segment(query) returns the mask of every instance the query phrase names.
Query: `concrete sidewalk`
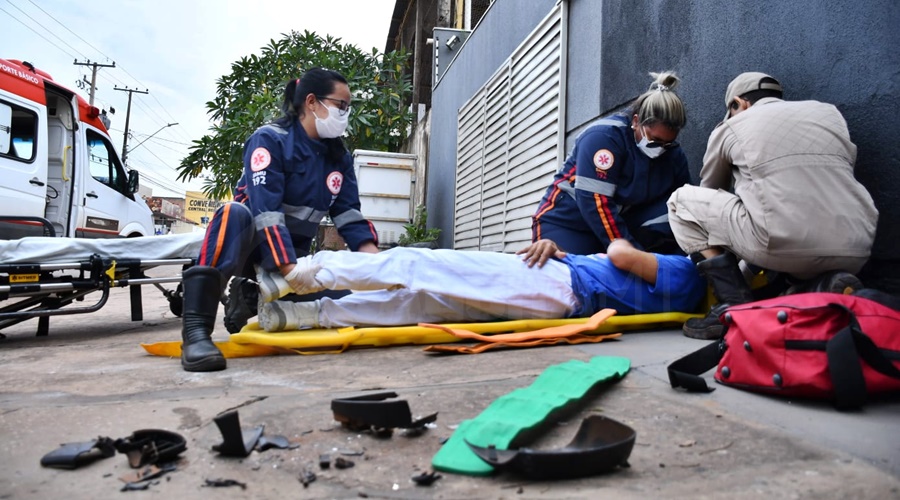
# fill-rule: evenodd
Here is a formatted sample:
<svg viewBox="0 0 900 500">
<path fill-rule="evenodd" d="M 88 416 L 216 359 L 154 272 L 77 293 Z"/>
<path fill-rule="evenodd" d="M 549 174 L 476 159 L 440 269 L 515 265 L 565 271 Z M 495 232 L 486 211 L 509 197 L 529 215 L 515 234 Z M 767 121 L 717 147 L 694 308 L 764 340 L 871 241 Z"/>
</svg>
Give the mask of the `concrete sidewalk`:
<svg viewBox="0 0 900 500">
<path fill-rule="evenodd" d="M 36 319 L 11 327 L 0 342 L 0 498 L 110 498 L 124 485 L 118 478 L 131 470 L 121 454 L 73 471 L 41 468 L 39 458 L 62 443 L 88 440 L 99 436 L 124 437 L 139 429 L 156 428 L 180 432 L 189 442 L 177 470 L 164 476 L 145 493 L 180 498 L 576 498 L 899 498 L 900 490 L 900 400 L 875 402 L 860 413 L 838 413 L 826 405 L 769 398 L 720 386 L 713 394 L 684 394 L 670 389 L 664 368 L 672 360 L 703 345 L 674 331 L 628 333 L 620 340 L 577 348 L 564 346 L 457 356 L 429 356 L 416 346 L 357 350 L 335 355 L 257 357 L 230 360 L 227 371 L 201 374 L 182 371 L 178 360 L 146 355 L 138 344 L 180 339 L 180 319 L 172 315 L 163 296 L 149 286 L 144 292 L 144 322 L 130 322 L 127 290 L 115 289 L 109 304 L 97 313 L 51 318 L 49 337 L 35 338 Z M 446 474 L 431 487 L 416 486 L 409 478 L 430 468 L 431 459 L 461 421 L 475 417 L 497 397 L 531 383 L 546 367 L 572 359 L 587 360 L 594 356 L 625 356 L 632 361 L 632 372 L 588 401 L 579 412 L 552 428 L 533 448 L 559 447 L 570 441 L 583 417 L 596 411 L 632 426 L 638 432 L 629 467 L 604 476 L 554 482 L 536 482 L 507 474 L 485 477 Z M 415 417 L 439 411 L 436 425 L 418 437 L 397 431 L 389 439 L 344 430 L 331 418 L 330 401 L 336 397 L 357 395 L 376 390 L 393 390 L 409 402 Z M 222 439 L 211 418 L 229 408 L 237 408 L 244 427 L 265 424 L 265 435 L 283 435 L 301 444 L 297 449 L 254 452 L 245 460 L 221 458 L 210 449 Z M 352 469 L 319 469 L 320 454 L 341 455 L 356 463 Z M 247 487 L 204 487 L 205 479 L 234 479 Z M 316 472 L 317 480 L 304 488 L 298 479 L 304 470 Z M 228 338 L 218 318 L 216 339 Z"/>
</svg>

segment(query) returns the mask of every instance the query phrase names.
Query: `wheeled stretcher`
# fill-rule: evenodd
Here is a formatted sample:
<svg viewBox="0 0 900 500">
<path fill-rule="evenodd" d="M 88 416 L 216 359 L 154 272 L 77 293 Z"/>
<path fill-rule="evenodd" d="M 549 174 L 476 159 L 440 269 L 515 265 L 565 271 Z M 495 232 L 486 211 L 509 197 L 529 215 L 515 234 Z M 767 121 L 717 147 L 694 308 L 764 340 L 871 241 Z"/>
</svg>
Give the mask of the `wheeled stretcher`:
<svg viewBox="0 0 900 500">
<path fill-rule="evenodd" d="M 181 273 L 164 277 L 148 277 L 144 271 L 159 266 L 181 266 L 182 271 L 194 264 L 202 242 L 203 233 L 188 234 L 100 240 L 92 239 L 41 237 L 28 237 L 15 240 L 0 240 L 0 304 L 9 301 L 7 305 L 0 307 L 0 330 L 32 318 L 39 318 L 37 336 L 48 335 L 50 316 L 90 313 L 101 309 L 108 300 L 110 287 L 130 287 L 132 321 L 142 321 L 141 285 L 152 285 L 161 291 L 169 301 L 171 311 L 180 317 L 182 310 Z M 91 306 L 72 305 L 95 293 L 99 293 L 99 298 Z M 162 284 L 178 284 L 173 289 L 166 289 Z"/>
</svg>

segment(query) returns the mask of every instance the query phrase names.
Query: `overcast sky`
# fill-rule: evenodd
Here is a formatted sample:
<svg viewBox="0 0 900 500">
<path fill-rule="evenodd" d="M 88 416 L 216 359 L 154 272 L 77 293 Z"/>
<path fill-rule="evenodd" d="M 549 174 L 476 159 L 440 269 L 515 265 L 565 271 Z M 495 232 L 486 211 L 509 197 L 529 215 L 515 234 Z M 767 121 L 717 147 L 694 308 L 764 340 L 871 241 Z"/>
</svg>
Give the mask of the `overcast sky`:
<svg viewBox="0 0 900 500">
<path fill-rule="evenodd" d="M 90 78 L 91 68 L 73 65 L 73 60 L 116 64 L 116 68 L 102 68 L 98 73 L 94 105 L 103 108 L 115 108 L 111 128 L 114 145 L 121 150 L 126 116 L 128 92 L 115 91 L 113 87 L 147 89 L 149 94 L 133 94 L 131 112 L 129 150 L 170 122 L 180 124 L 164 129 L 128 154 L 128 164 L 141 172 L 143 185 L 153 188 L 153 196 L 181 196 L 185 190 L 200 189 L 200 180 L 188 185 L 175 182 L 177 164 L 187 154 L 189 143 L 207 133 L 209 125 L 204 104 L 215 97 L 215 80 L 230 72 L 230 64 L 241 57 L 260 52 L 260 48 L 287 32 L 308 30 L 323 36 L 330 35 L 370 53 L 371 48 L 384 49 L 395 0 L 83 0 L 0 0 L 0 58 L 24 60 L 51 74 L 55 80 L 87 97 L 88 91 L 78 89 L 76 81 Z"/>
</svg>

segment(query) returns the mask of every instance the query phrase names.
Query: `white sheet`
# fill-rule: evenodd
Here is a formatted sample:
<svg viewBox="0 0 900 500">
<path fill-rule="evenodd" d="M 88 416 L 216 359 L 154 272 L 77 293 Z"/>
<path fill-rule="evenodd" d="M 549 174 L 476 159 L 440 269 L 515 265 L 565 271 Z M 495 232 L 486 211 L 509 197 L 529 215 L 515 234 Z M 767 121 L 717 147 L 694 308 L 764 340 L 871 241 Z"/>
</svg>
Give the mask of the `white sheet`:
<svg viewBox="0 0 900 500">
<path fill-rule="evenodd" d="M 194 258 L 198 256 L 204 235 L 203 231 L 183 234 L 176 234 L 130 238 L 102 239 L 37 237 L 27 237 L 16 240 L 0 240 L 0 263 L 8 264 L 15 263 L 24 263 L 43 264 L 81 261 L 96 253 L 102 257 L 120 259 L 158 260 L 186 258 Z"/>
</svg>

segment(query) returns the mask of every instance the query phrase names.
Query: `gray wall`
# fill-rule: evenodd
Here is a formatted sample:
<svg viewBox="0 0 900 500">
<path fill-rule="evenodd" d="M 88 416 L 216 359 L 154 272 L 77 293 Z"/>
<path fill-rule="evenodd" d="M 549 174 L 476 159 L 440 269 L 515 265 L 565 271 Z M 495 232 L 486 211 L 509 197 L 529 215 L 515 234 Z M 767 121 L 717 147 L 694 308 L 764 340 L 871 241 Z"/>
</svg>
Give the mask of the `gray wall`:
<svg viewBox="0 0 900 500">
<path fill-rule="evenodd" d="M 764 71 L 781 80 L 789 100 L 815 99 L 835 104 L 847 118 L 852 138 L 858 147 L 857 178 L 869 189 L 881 214 L 872 262 L 867 275 L 900 277 L 900 130 L 895 121 L 900 113 L 900 44 L 895 33 L 900 25 L 900 3 L 895 0 L 727 0 L 633 0 L 629 1 L 569 0 L 567 138 L 569 143 L 582 125 L 643 91 L 651 83 L 647 72 L 673 68 L 683 79 L 679 92 L 688 107 L 689 122 L 679 139 L 688 154 L 694 176 L 698 175 L 708 135 L 724 114 L 724 92 L 728 82 L 742 71 Z M 431 152 L 429 159 L 428 209 L 434 223 L 444 229 L 441 246 L 451 246 L 456 132 L 456 112 L 552 7 L 555 1 L 497 0 L 434 92 Z"/>
</svg>

